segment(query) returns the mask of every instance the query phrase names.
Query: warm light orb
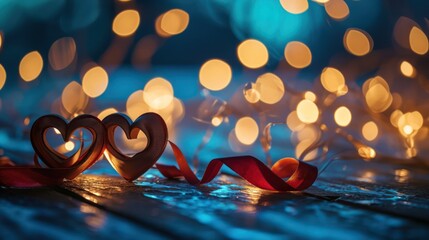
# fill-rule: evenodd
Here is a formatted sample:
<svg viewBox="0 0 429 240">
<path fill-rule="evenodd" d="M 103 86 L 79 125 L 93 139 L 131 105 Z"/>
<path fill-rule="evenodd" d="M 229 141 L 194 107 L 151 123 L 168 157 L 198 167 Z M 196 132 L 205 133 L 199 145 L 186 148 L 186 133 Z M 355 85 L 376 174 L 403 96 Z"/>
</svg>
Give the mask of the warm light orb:
<svg viewBox="0 0 429 240">
<path fill-rule="evenodd" d="M 74 142 L 70 141 L 69 141 L 65 143 L 64 146 L 67 151 L 72 151 L 75 147 L 75 146 Z"/>
<path fill-rule="evenodd" d="M 411 29 L 409 36 L 409 42 L 411 50 L 417 54 L 422 55 L 426 54 L 428 52 L 429 44 L 428 39 L 424 32 L 419 28 L 415 26 Z"/>
<path fill-rule="evenodd" d="M 403 125 L 403 129 L 402 127 L 404 133 L 406 134 L 404 135 L 409 135 L 413 132 L 413 128 L 409 125 L 405 125 L 404 127 Z"/>
<path fill-rule="evenodd" d="M 322 86 L 328 91 L 333 93 L 337 93 L 340 90 L 345 86 L 345 79 L 343 75 L 338 69 L 330 67 L 327 67 L 323 69 L 323 70 L 320 78 Z"/>
<path fill-rule="evenodd" d="M 216 127 L 220 125 L 223 121 L 223 117 L 221 116 L 216 116 L 214 117 L 213 117 L 211 121 L 212 125 Z"/>
<path fill-rule="evenodd" d="M 30 122 L 30 118 L 28 117 L 27 116 L 24 120 L 24 122 L 23 122 L 25 126 L 28 126 Z"/>
<path fill-rule="evenodd" d="M 373 41 L 370 35 L 366 32 L 360 29 L 349 28 L 346 32 L 345 32 L 343 41 L 345 49 L 352 54 L 356 56 L 363 56 L 367 54 L 372 50 L 373 46 Z"/>
<path fill-rule="evenodd" d="M 405 117 L 408 124 L 415 130 L 419 130 L 423 125 L 424 121 L 423 117 L 420 112 L 416 111 L 408 113 L 407 113 L 403 116 Z M 401 119 L 400 118 L 399 121 L 399 125 L 401 121 Z"/>
<path fill-rule="evenodd" d="M 227 87 L 230 82 L 232 78 L 232 71 L 230 66 L 225 62 L 219 59 L 211 59 L 204 63 L 201 67 L 199 73 L 199 78 L 201 85 L 210 90 L 214 91 L 218 91 L 223 89 Z"/>
<path fill-rule="evenodd" d="M 402 111 L 398 110 L 396 110 L 392 112 L 390 116 L 390 121 L 392 125 L 392 126 L 397 127 L 398 127 L 398 123 L 399 119 L 403 114 Z"/>
<path fill-rule="evenodd" d="M 3 35 L 1 31 L 0 33 L 0 50 L 2 48 L 3 40 Z"/>
<path fill-rule="evenodd" d="M 347 107 L 343 106 L 342 106 L 338 108 L 337 108 L 334 114 L 334 117 L 336 124 L 342 127 L 345 127 L 349 125 L 352 119 L 352 115 L 350 111 Z"/>
<path fill-rule="evenodd" d="M 137 10 L 125 10 L 121 12 L 114 18 L 112 25 L 112 28 L 113 32 L 119 36 L 124 37 L 130 36 L 130 35 L 134 34 L 138 27 L 140 23 L 140 16 Z"/>
<path fill-rule="evenodd" d="M 313 102 L 315 102 L 317 98 L 314 92 L 310 91 L 306 91 L 304 94 L 304 98 Z"/>
<path fill-rule="evenodd" d="M 164 31 L 161 27 L 161 21 L 163 17 L 164 14 L 162 14 L 158 16 L 155 21 L 155 30 L 158 35 L 164 38 L 170 37 L 171 35 Z"/>
<path fill-rule="evenodd" d="M 349 90 L 347 85 L 343 85 L 343 87 L 339 89 L 338 90 L 336 93 L 337 96 L 342 96 L 348 93 Z"/>
<path fill-rule="evenodd" d="M 163 109 L 169 106 L 172 102 L 174 98 L 174 91 L 172 86 L 170 82 L 162 77 L 157 77 L 152 79 L 145 85 L 143 98 L 145 102 L 152 108 L 158 110 Z"/>
<path fill-rule="evenodd" d="M 397 121 L 398 128 L 401 134 L 406 137 L 416 132 L 422 128 L 424 121 L 423 117 L 420 112 L 416 111 L 412 112 L 409 112 L 405 113 L 399 117 L 398 122 Z"/>
<path fill-rule="evenodd" d="M 61 97 L 61 101 L 65 110 L 72 115 L 77 113 L 83 111 L 86 106 L 88 102 L 88 97 L 84 92 L 81 85 L 75 81 L 72 81 L 64 88 Z"/>
<path fill-rule="evenodd" d="M 365 123 L 362 128 L 362 134 L 364 138 L 368 141 L 373 141 L 378 135 L 378 128 L 376 124 L 372 121 L 368 121 L 370 122 Z"/>
<path fill-rule="evenodd" d="M 99 113 L 97 117 L 98 119 L 102 120 L 109 115 L 114 114 L 112 113 L 117 113 L 118 111 L 114 108 L 108 108 L 104 110 Z"/>
<path fill-rule="evenodd" d="M 75 58 L 76 54 L 76 45 L 74 39 L 70 37 L 66 37 L 58 39 L 54 42 L 50 48 L 48 56 L 49 62 L 53 70 L 61 70 L 67 67 L 72 63 Z"/>
<path fill-rule="evenodd" d="M 276 75 L 272 73 L 265 73 L 257 78 L 257 80 L 255 84 L 255 88 L 257 92 L 259 92 L 261 101 L 268 104 L 274 104 L 280 101 L 284 95 L 285 90 L 284 85 L 281 79 Z"/>
<path fill-rule="evenodd" d="M 24 81 L 29 82 L 35 80 L 40 74 L 42 70 L 43 66 L 43 61 L 42 57 L 39 52 L 35 51 L 32 51 L 24 56 L 21 61 L 19 65 L 19 73 L 21 77 Z"/>
<path fill-rule="evenodd" d="M 108 84 L 108 75 L 106 71 L 101 67 L 99 65 L 88 70 L 84 75 L 82 79 L 82 86 L 84 91 L 89 97 L 94 98 L 98 97 L 99 96 L 104 93 L 104 92 L 107 88 Z"/>
<path fill-rule="evenodd" d="M 310 65 L 312 60 L 312 55 L 311 51 L 308 47 L 308 46 L 301 42 L 297 41 L 292 41 L 287 44 L 284 51 L 284 55 L 286 60 L 292 67 L 297 68 L 299 69 L 304 68 Z"/>
<path fill-rule="evenodd" d="M 407 77 L 414 77 L 415 75 L 415 70 L 412 64 L 407 61 L 402 61 L 400 65 L 400 69 L 402 74 Z"/>
<path fill-rule="evenodd" d="M 166 12 L 161 16 L 160 15 L 159 25 L 160 29 L 164 32 L 169 35 L 176 35 L 182 33 L 187 27 L 189 23 L 189 14 L 183 10 L 179 9 L 173 9 Z"/>
<path fill-rule="evenodd" d="M 241 117 L 237 122 L 235 126 L 235 134 L 237 138 L 241 143 L 245 145 L 249 145 L 253 144 L 256 140 L 259 134 L 259 130 L 258 126 L 256 122 L 253 118 L 249 117 Z"/>
<path fill-rule="evenodd" d="M 358 154 L 363 158 L 367 160 L 368 160 L 372 159 L 376 157 L 376 152 L 372 147 L 366 146 L 362 146 L 357 149 L 358 150 Z"/>
<path fill-rule="evenodd" d="M 262 67 L 268 62 L 269 55 L 266 46 L 261 42 L 255 39 L 248 39 L 240 43 L 240 44 L 237 49 L 237 55 L 241 63 L 245 66 L 249 68 L 254 69 Z"/>
<path fill-rule="evenodd" d="M 3 65 L 0 64 L 0 90 L 2 89 L 5 84 L 7 76 L 6 72 L 3 66 Z"/>
<path fill-rule="evenodd" d="M 316 104 L 310 100 L 304 99 L 298 103 L 296 110 L 299 120 L 303 122 L 308 124 L 316 122 L 319 116 L 319 110 Z"/>
<path fill-rule="evenodd" d="M 368 89 L 364 96 L 365 96 L 365 100 L 368 106 L 372 111 L 376 113 L 380 113 L 383 112 L 389 108 L 393 101 L 393 98 L 390 92 L 388 85 L 386 87 L 383 83 L 387 84 L 382 78 L 378 77 L 367 81 L 371 81 L 369 85 Z M 376 81 L 375 81 L 377 78 L 382 80 Z"/>
<path fill-rule="evenodd" d="M 128 115 L 133 120 L 137 119 L 142 114 L 150 111 L 149 107 L 144 100 L 144 91 L 142 90 L 137 90 L 129 96 L 126 102 L 126 111 Z"/>
<path fill-rule="evenodd" d="M 326 13 L 333 19 L 338 20 L 343 20 L 348 16 L 349 16 L 350 11 L 348 6 L 346 2 L 343 0 L 328 0 L 330 1 L 325 1 L 325 5 L 324 3 Z"/>
<path fill-rule="evenodd" d="M 299 14 L 305 12 L 308 8 L 308 0 L 280 0 L 280 3 L 283 8 L 288 12 L 294 14 Z"/>
</svg>

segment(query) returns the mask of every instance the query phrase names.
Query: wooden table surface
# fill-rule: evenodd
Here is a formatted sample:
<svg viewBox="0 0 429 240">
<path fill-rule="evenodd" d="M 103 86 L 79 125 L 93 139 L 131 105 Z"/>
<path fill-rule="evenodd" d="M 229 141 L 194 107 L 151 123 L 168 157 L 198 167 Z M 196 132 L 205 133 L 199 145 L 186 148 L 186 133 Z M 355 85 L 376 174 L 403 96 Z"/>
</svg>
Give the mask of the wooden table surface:
<svg viewBox="0 0 429 240">
<path fill-rule="evenodd" d="M 356 161 L 337 161 L 326 170 L 311 188 L 303 192 L 277 193 L 260 190 L 234 176 L 223 174 L 219 175 L 214 182 L 200 187 L 194 187 L 181 180 L 168 180 L 160 176 L 156 170 L 151 170 L 132 184 L 103 170 L 108 167 L 106 162 L 100 163 L 96 168 L 61 186 L 53 188 L 29 189 L 0 189 L 0 239 L 27 238 L 56 239 L 101 237 L 107 239 L 179 239 L 287 239 L 291 238 L 334 239 L 427 239 L 429 235 L 429 209 L 428 172 L 386 164 Z"/>
<path fill-rule="evenodd" d="M 330 165 L 311 188 L 303 192 L 275 193 L 259 190 L 239 178 L 225 174 L 219 175 L 214 182 L 200 187 L 193 187 L 182 181 L 165 180 L 154 170 L 150 171 L 133 183 L 129 183 L 115 175 L 106 160 L 101 162 L 76 179 L 56 188 L 26 189 L 16 189 L 0 188 L 0 239 L 67 239 L 99 237 L 105 239 L 253 239 L 294 239 L 301 238 L 324 239 L 429 239 L 429 169 L 389 163 L 339 160 Z M 44 102 L 51 103 L 56 95 L 45 94 L 51 90 L 60 93 L 66 82 L 58 81 L 42 81 L 35 91 L 17 89 L 2 96 L 4 109 L 8 106 L 23 117 L 28 116 L 35 117 L 49 111 L 50 104 L 41 105 L 39 101 L 44 95 Z M 123 110 L 127 97 L 137 89 L 142 89 L 144 82 L 140 79 L 148 79 L 152 77 L 134 71 L 123 70 L 110 74 L 109 89 L 96 102 L 97 108 L 115 107 Z M 18 164 L 27 164 L 31 161 L 33 152 L 28 137 L 29 128 L 15 129 L 16 124 L 9 115 L 3 113 L 0 117 L 1 134 L 0 147 L 4 153 Z M 189 103 L 191 97 L 200 94 L 194 77 L 199 75 L 197 69 L 175 71 L 155 68 L 151 73 L 171 80 L 178 97 Z M 192 156 L 203 136 L 206 126 L 199 126 L 195 120 L 179 128 L 175 141 L 182 146 L 186 156 Z M 200 155 L 206 160 L 231 154 L 222 150 L 229 128 L 221 129 L 214 133 L 210 143 Z M 280 149 L 277 154 L 273 151 L 273 159 L 283 156 L 293 156 L 293 149 L 284 149 L 285 143 L 273 141 L 273 149 Z M 17 92 L 26 98 L 25 104 L 13 100 Z M 261 150 L 256 146 L 247 154 L 261 156 Z M 244 83 L 249 78 L 236 76 L 235 85 Z M 192 119 L 192 105 L 188 104 L 186 118 Z M 125 78 L 128 84 L 122 84 Z M 233 86 L 231 91 L 238 88 Z"/>
</svg>

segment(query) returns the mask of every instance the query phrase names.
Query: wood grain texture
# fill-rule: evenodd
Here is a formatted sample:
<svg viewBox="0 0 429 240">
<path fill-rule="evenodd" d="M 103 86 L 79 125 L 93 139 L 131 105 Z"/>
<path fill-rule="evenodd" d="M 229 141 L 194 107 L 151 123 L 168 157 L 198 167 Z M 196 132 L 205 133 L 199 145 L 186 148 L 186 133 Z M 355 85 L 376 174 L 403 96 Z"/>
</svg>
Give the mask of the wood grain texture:
<svg viewBox="0 0 429 240">
<path fill-rule="evenodd" d="M 126 219 L 110 213 L 94 206 L 57 192 L 52 189 L 0 189 L 0 239 L 87 239 L 91 238 L 116 239 L 119 237 L 122 239 L 136 239 L 144 237 L 148 239 L 166 239 L 164 235 L 149 229 L 143 227 Z"/>
</svg>

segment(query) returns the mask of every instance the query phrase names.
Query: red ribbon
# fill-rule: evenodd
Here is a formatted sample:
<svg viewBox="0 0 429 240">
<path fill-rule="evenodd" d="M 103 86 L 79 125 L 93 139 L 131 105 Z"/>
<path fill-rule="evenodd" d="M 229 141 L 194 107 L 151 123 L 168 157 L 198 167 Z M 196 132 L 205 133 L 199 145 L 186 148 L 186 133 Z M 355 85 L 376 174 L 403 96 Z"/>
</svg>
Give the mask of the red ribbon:
<svg viewBox="0 0 429 240">
<path fill-rule="evenodd" d="M 207 183 L 214 179 L 224 164 L 250 183 L 262 189 L 274 191 L 299 191 L 304 190 L 312 185 L 316 179 L 318 172 L 317 168 L 309 164 L 295 160 L 299 164 L 286 164 L 287 171 L 293 173 L 287 181 L 283 180 L 275 169 L 272 170 L 259 160 L 251 156 L 239 156 L 235 157 L 219 158 L 211 160 L 206 169 L 200 181 L 191 169 L 179 147 L 173 143 L 169 142 L 173 150 L 179 169 L 175 166 L 160 164 L 156 165 L 161 174 L 168 178 L 173 178 L 184 177 L 186 181 L 193 185 L 199 185 Z M 27 166 L 10 166 L 13 164 L 3 162 L 0 166 L 0 185 L 11 187 L 35 187 L 57 185 L 61 183 L 74 169 L 62 168 L 46 168 Z"/>
<path fill-rule="evenodd" d="M 239 156 L 235 157 L 219 158 L 211 160 L 206 169 L 201 180 L 199 180 L 189 166 L 181 150 L 173 143 L 169 141 L 174 153 L 176 161 L 179 167 L 160 164 L 156 164 L 157 168 L 165 177 L 171 178 L 184 177 L 191 185 L 199 185 L 207 183 L 214 179 L 224 164 L 244 179 L 255 186 L 265 190 L 278 191 L 299 191 L 304 190 L 311 186 L 317 178 L 318 172 L 317 168 L 304 162 L 297 161 L 299 164 L 290 164 L 285 167 L 296 168 L 289 171 L 294 172 L 287 181 L 285 181 L 263 163 L 259 160 L 251 156 Z"/>
</svg>

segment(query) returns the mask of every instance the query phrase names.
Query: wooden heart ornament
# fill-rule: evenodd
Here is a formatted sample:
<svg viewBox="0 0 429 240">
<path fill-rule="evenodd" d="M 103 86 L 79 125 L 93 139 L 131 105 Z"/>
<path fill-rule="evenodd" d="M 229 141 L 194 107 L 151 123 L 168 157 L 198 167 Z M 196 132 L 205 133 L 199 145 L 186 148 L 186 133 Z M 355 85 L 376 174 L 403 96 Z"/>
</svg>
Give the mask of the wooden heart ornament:
<svg viewBox="0 0 429 240">
<path fill-rule="evenodd" d="M 67 123 L 65 119 L 57 115 L 45 115 L 35 121 L 32 127 L 30 136 L 32 144 L 37 156 L 47 167 L 52 168 L 71 169 L 65 178 L 70 179 L 74 178 L 95 163 L 100 157 L 102 155 L 105 148 L 106 131 L 102 122 L 96 117 L 89 115 L 80 115 Z M 92 139 L 91 145 L 87 149 L 79 148 L 79 150 L 69 157 L 59 153 L 48 143 L 46 133 L 49 128 L 56 128 L 60 133 L 64 141 L 69 141 L 74 131 L 80 128 L 88 130 L 91 133 Z"/>
<path fill-rule="evenodd" d="M 114 169 L 125 179 L 132 182 L 134 180 L 151 168 L 160 157 L 164 151 L 168 140 L 168 133 L 166 124 L 160 115 L 150 112 L 142 115 L 133 122 L 129 117 L 123 114 L 117 113 L 107 116 L 103 121 L 107 131 L 107 136 L 106 147 L 109 153 L 109 157 L 108 159 Z M 120 127 L 125 133 L 128 139 L 136 139 L 140 130 L 147 136 L 147 145 L 145 149 L 137 153 L 133 156 L 128 156 L 119 150 L 115 142 L 114 132 L 117 127 Z"/>
</svg>

